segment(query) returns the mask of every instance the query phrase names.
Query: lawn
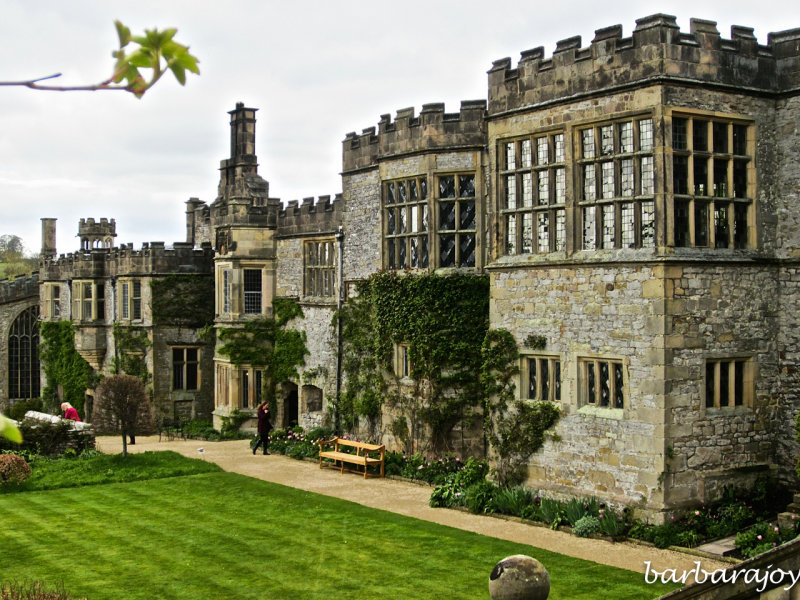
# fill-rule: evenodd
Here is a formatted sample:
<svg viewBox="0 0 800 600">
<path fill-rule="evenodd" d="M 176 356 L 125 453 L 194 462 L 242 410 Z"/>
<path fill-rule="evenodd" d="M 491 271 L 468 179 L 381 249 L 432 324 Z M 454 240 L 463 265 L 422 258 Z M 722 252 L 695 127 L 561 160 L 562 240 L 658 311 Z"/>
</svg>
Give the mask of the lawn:
<svg viewBox="0 0 800 600">
<path fill-rule="evenodd" d="M 76 597 L 86 596 L 89 600 L 118 599 L 308 599 L 336 597 L 366 599 L 488 598 L 488 574 L 499 559 L 512 554 L 529 554 L 541 560 L 551 573 L 553 600 L 652 599 L 671 588 L 646 584 L 642 575 L 390 513 L 230 473 L 214 472 L 167 477 L 162 467 L 160 479 L 30 491 L 0 495 L 0 580 L 39 580 L 54 584 L 61 582 Z M 186 472 L 186 464 L 203 462 L 174 456 L 179 473 Z M 103 465 L 105 476 L 125 478 L 126 468 L 110 469 Z M 127 470 L 141 472 L 140 465 Z"/>
</svg>

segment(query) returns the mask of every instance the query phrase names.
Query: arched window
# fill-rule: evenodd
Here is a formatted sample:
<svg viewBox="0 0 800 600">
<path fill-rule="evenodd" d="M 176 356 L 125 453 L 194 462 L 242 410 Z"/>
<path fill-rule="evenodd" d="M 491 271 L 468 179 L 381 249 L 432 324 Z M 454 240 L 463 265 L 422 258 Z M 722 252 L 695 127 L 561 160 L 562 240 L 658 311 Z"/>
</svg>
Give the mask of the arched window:
<svg viewBox="0 0 800 600">
<path fill-rule="evenodd" d="M 8 395 L 9 399 L 34 398 L 39 397 L 40 393 L 39 336 L 38 316 L 39 312 L 38 307 L 31 307 L 22 312 L 12 324 L 10 331 L 8 343 L 8 374 L 9 386 Z"/>
</svg>

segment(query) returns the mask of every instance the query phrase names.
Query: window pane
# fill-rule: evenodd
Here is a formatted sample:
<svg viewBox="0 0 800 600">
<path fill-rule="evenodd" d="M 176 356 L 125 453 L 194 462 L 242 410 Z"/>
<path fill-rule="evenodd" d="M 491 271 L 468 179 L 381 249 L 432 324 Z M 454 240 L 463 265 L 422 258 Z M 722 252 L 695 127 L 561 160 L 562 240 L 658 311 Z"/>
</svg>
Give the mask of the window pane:
<svg viewBox="0 0 800 600">
<path fill-rule="evenodd" d="M 600 131 L 601 141 L 601 155 L 611 155 L 614 151 L 613 128 L 610 124 L 607 126 L 601 127 Z"/>
<path fill-rule="evenodd" d="M 634 196 L 634 163 L 633 159 L 626 159 L 621 161 L 620 165 L 621 173 L 621 196 Z"/>
<path fill-rule="evenodd" d="M 605 361 L 601 361 L 597 364 L 599 365 L 600 401 L 600 406 L 606 407 L 610 405 L 611 397 L 609 374 L 609 363 Z"/>
<path fill-rule="evenodd" d="M 391 204 L 395 203 L 395 184 L 393 183 L 388 183 L 387 188 L 387 204 Z"/>
<path fill-rule="evenodd" d="M 516 215 L 508 215 L 506 218 L 506 254 L 512 255 L 517 253 L 516 230 Z"/>
<path fill-rule="evenodd" d="M 747 198 L 747 161 L 741 160 L 735 160 L 733 170 L 733 197 L 738 198 Z"/>
<path fill-rule="evenodd" d="M 594 129 L 586 129 L 581 132 L 582 144 L 582 158 L 594 158 L 595 156 L 594 133 Z"/>
<path fill-rule="evenodd" d="M 555 204 L 563 204 L 565 201 L 566 179 L 565 168 L 559 168 L 554 170 L 555 180 Z"/>
<path fill-rule="evenodd" d="M 465 267 L 475 267 L 475 234 L 462 234 L 459 236 L 460 246 L 459 250 L 460 260 L 460 266 Z"/>
<path fill-rule="evenodd" d="M 529 378 L 528 387 L 528 399 L 534 399 L 538 398 L 538 384 L 537 359 L 528 359 Z"/>
<path fill-rule="evenodd" d="M 728 165 L 729 161 L 725 159 L 714 159 L 714 197 L 729 197 L 729 187 L 727 183 Z"/>
<path fill-rule="evenodd" d="M 689 187 L 688 176 L 688 157 L 684 156 L 673 156 L 673 190 L 675 194 L 688 194 Z"/>
<path fill-rule="evenodd" d="M 527 207 L 532 206 L 533 202 L 532 178 L 532 174 L 530 172 L 522 174 L 522 190 L 523 206 Z"/>
<path fill-rule="evenodd" d="M 734 244 L 737 249 L 747 247 L 747 217 L 748 207 L 737 203 L 734 208 Z"/>
<path fill-rule="evenodd" d="M 129 283 L 122 283 L 121 288 L 121 319 L 129 319 Z"/>
<path fill-rule="evenodd" d="M 622 364 L 617 363 L 613 363 L 614 377 L 614 389 L 615 393 L 614 404 L 616 408 L 624 408 L 624 387 L 623 368 Z"/>
<path fill-rule="evenodd" d="M 455 180 L 454 176 L 444 176 L 439 178 L 439 186 L 440 198 L 455 198 Z"/>
<path fill-rule="evenodd" d="M 516 169 L 515 148 L 515 142 L 511 142 L 506 144 L 506 169 Z"/>
<path fill-rule="evenodd" d="M 407 190 L 405 182 L 402 181 L 397 183 L 398 193 L 398 201 L 401 203 L 406 203 L 408 200 Z"/>
<path fill-rule="evenodd" d="M 602 213 L 602 248 L 613 248 L 615 245 L 615 214 L 614 205 L 605 205 L 601 207 Z"/>
<path fill-rule="evenodd" d="M 512 175 L 506 178 L 506 207 L 509 209 L 517 209 L 516 188 L 516 177 Z"/>
<path fill-rule="evenodd" d="M 705 404 L 706 408 L 713 408 L 715 405 L 715 364 L 712 362 L 706 362 L 706 395 Z"/>
<path fill-rule="evenodd" d="M 729 246 L 730 227 L 729 218 L 729 205 L 726 203 L 714 203 L 715 246 L 717 248 L 728 248 Z"/>
<path fill-rule="evenodd" d="M 676 201 L 674 211 L 674 226 L 675 246 L 682 247 L 688 246 L 690 241 L 689 232 L 689 202 L 685 201 Z"/>
<path fill-rule="evenodd" d="M 583 249 L 588 250 L 594 250 L 596 245 L 595 213 L 595 207 L 587 207 L 583 209 Z"/>
<path fill-rule="evenodd" d="M 549 400 L 550 394 L 550 385 L 549 368 L 549 364 L 547 359 L 540 359 L 541 373 L 540 377 L 541 381 L 541 391 L 539 399 L 544 400 Z"/>
<path fill-rule="evenodd" d="M 631 248 L 635 247 L 635 221 L 634 207 L 633 203 L 627 203 L 622 205 L 621 206 L 621 244 L 623 248 Z"/>
<path fill-rule="evenodd" d="M 556 239 L 555 250 L 560 251 L 565 249 L 566 234 L 565 221 L 565 210 L 556 210 Z"/>
<path fill-rule="evenodd" d="M 596 404 L 597 402 L 597 389 L 595 369 L 595 365 L 592 361 L 586 364 L 587 370 L 587 403 Z"/>
<path fill-rule="evenodd" d="M 651 151 L 653 148 L 653 123 L 652 119 L 644 119 L 639 121 L 640 141 L 640 151 Z"/>
<path fill-rule="evenodd" d="M 602 179 L 602 198 L 606 199 L 613 198 L 615 193 L 614 170 L 614 162 L 607 162 L 601 163 Z"/>
<path fill-rule="evenodd" d="M 633 122 L 625 122 L 619 124 L 619 142 L 620 144 L 619 153 L 630 153 L 634 151 L 633 140 Z"/>
<path fill-rule="evenodd" d="M 733 153 L 737 155 L 747 155 L 747 141 L 746 137 L 747 131 L 747 127 L 742 125 L 733 125 Z"/>
<path fill-rule="evenodd" d="M 688 149 L 687 136 L 687 120 L 682 118 L 672 118 L 672 144 L 674 149 Z"/>
<path fill-rule="evenodd" d="M 708 194 L 708 158 L 704 157 L 695 157 L 693 162 L 694 164 L 694 195 L 707 196 Z"/>
<path fill-rule="evenodd" d="M 522 217 L 522 226 L 521 253 L 532 253 L 533 249 L 533 215 L 530 213 L 525 213 Z"/>
<path fill-rule="evenodd" d="M 693 149 L 696 151 L 708 151 L 708 121 L 698 120 L 693 120 Z"/>
<path fill-rule="evenodd" d="M 460 197 L 475 197 L 475 175 L 459 175 L 459 193 Z"/>
<path fill-rule="evenodd" d="M 537 172 L 538 184 L 538 205 L 543 206 L 549 204 L 550 176 L 550 172 L 547 170 Z"/>
<path fill-rule="evenodd" d="M 695 246 L 707 246 L 709 241 L 708 238 L 708 205 L 704 203 L 696 202 L 694 214 L 695 222 Z"/>
<path fill-rule="evenodd" d="M 654 202 L 641 202 L 641 243 L 642 247 L 654 247 Z"/>
<path fill-rule="evenodd" d="M 556 134 L 553 138 L 555 158 L 555 162 L 565 162 L 564 138 L 564 134 Z"/>
<path fill-rule="evenodd" d="M 561 372 L 560 361 L 554 361 L 554 399 L 560 402 L 561 398 Z"/>
<path fill-rule="evenodd" d="M 475 201 L 460 201 L 460 229 L 475 229 Z"/>
<path fill-rule="evenodd" d="M 538 252 L 549 252 L 550 248 L 549 237 L 549 215 L 546 213 L 537 213 L 537 246 Z"/>
<path fill-rule="evenodd" d="M 720 407 L 726 407 L 730 405 L 729 388 L 729 369 L 730 363 L 726 361 L 721 361 L 719 364 L 719 391 Z"/>
<path fill-rule="evenodd" d="M 406 269 L 408 265 L 406 261 L 407 255 L 406 238 L 402 238 L 397 240 L 397 268 Z"/>
<path fill-rule="evenodd" d="M 549 153 L 548 142 L 547 138 L 544 137 L 536 139 L 537 149 L 537 165 L 545 165 L 549 163 Z"/>
<path fill-rule="evenodd" d="M 531 146 L 531 141 L 528 139 L 521 141 L 521 165 L 523 168 L 527 168 L 531 167 L 532 163 Z"/>
<path fill-rule="evenodd" d="M 654 192 L 654 180 L 653 157 L 649 156 L 641 157 L 641 195 L 652 195 Z"/>
<path fill-rule="evenodd" d="M 714 122 L 712 127 L 713 131 L 713 147 L 715 153 L 728 153 L 728 123 Z"/>
<path fill-rule="evenodd" d="M 439 202 L 440 212 L 440 219 L 439 228 L 442 230 L 455 230 L 455 202 Z"/>
<path fill-rule="evenodd" d="M 418 191 L 417 184 L 416 180 L 411 179 L 408 183 L 409 183 L 409 192 L 411 201 L 418 201 Z"/>
<path fill-rule="evenodd" d="M 744 377 L 745 361 L 735 361 L 734 386 L 734 406 L 742 406 L 744 399 Z"/>
<path fill-rule="evenodd" d="M 440 262 L 439 266 L 444 267 L 451 267 L 455 266 L 455 235 L 451 234 L 447 235 L 440 235 Z"/>
<path fill-rule="evenodd" d="M 584 165 L 583 171 L 584 175 L 584 183 L 583 187 L 584 195 L 584 199 L 590 201 L 596 199 L 596 173 L 594 164 L 587 165 Z"/>
<path fill-rule="evenodd" d="M 244 269 L 244 312 L 248 314 L 254 314 L 261 313 L 262 309 L 262 271 L 259 269 Z"/>
</svg>

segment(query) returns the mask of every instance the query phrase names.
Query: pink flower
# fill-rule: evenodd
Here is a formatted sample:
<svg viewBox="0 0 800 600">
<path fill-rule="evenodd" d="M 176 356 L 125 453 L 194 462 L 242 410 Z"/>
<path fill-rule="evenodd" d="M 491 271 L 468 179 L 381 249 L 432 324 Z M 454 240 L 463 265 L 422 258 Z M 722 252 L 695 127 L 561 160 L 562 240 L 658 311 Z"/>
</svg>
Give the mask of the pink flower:
<svg viewBox="0 0 800 600">
<path fill-rule="evenodd" d="M 774 527 L 774 531 L 777 532 L 779 532 L 779 527 L 775 526 L 777 527 Z"/>
<path fill-rule="evenodd" d="M 700 515 L 700 511 L 698 510 L 696 510 L 695 513 L 696 516 L 699 516 Z"/>
<path fill-rule="evenodd" d="M 418 467 L 418 470 L 422 470 L 424 467 L 425 466 L 421 465 Z"/>
<path fill-rule="evenodd" d="M 760 542 L 762 540 L 762 536 L 760 535 L 758 535 L 757 538 Z"/>
</svg>

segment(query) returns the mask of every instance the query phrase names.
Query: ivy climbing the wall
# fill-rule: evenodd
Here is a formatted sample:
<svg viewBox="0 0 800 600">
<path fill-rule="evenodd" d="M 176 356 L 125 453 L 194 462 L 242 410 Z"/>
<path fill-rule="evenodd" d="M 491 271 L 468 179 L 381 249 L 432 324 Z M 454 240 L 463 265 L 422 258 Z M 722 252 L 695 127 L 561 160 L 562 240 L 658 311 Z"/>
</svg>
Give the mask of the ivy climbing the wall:
<svg viewBox="0 0 800 600">
<path fill-rule="evenodd" d="M 481 384 L 484 401 L 484 431 L 487 439 L 496 455 L 496 477 L 500 485 L 517 485 L 524 479 L 524 468 L 528 458 L 542 447 L 549 430 L 556 424 L 561 414 L 558 404 L 547 401 L 526 401 L 517 398 L 516 387 L 519 371 L 519 354 L 516 341 L 510 332 L 501 329 L 488 331 L 482 346 Z"/>
<path fill-rule="evenodd" d="M 402 416 L 390 428 L 397 436 L 408 440 L 409 450 L 420 450 L 423 440 L 429 436 L 431 453 L 440 453 L 448 449 L 450 433 L 457 424 L 470 421 L 478 416 L 481 406 L 481 391 L 479 377 L 481 362 L 481 344 L 488 328 L 489 314 L 489 284 L 487 276 L 457 273 L 446 275 L 425 274 L 400 276 L 393 272 L 381 272 L 358 284 L 358 296 L 348 300 L 340 314 L 343 344 L 342 368 L 347 380 L 338 408 L 344 428 L 358 426 L 360 417 L 373 426 L 379 418 L 384 401 Z M 407 378 L 397 369 L 395 353 L 398 347 L 407 348 L 409 373 Z M 404 417 L 407 429 L 400 432 Z"/>
<path fill-rule="evenodd" d="M 40 322 L 40 334 L 42 342 L 40 353 L 40 360 L 47 382 L 42 394 L 46 409 L 55 410 L 64 401 L 71 403 L 80 414 L 84 415 L 84 399 L 86 390 L 94 387 L 97 381 L 97 377 L 90 366 L 76 351 L 74 343 L 74 328 L 72 322 L 64 320 L 56 322 Z M 62 393 L 60 398 L 58 391 L 60 386 Z"/>
<path fill-rule="evenodd" d="M 113 374 L 126 374 L 139 377 L 146 385 L 151 377 L 147 368 L 146 359 L 147 350 L 153 345 L 145 329 L 141 327 L 122 325 L 116 322 L 113 327 L 114 346 L 115 352 L 112 362 Z"/>
<path fill-rule="evenodd" d="M 152 311 L 154 324 L 199 328 L 210 326 L 214 320 L 214 286 L 213 277 L 194 275 L 174 274 L 154 279 L 150 283 L 152 294 Z"/>
<path fill-rule="evenodd" d="M 239 367 L 245 365 L 263 369 L 263 398 L 270 403 L 270 409 L 275 415 L 275 406 L 278 386 L 298 377 L 298 367 L 304 364 L 304 358 L 309 352 L 306 346 L 306 337 L 305 332 L 292 329 L 287 326 L 291 320 L 304 317 L 301 307 L 291 299 L 275 298 L 272 303 L 274 316 L 247 321 L 240 327 L 218 328 L 217 337 L 221 344 L 217 351 L 220 355 L 228 357 L 235 366 Z"/>
</svg>

